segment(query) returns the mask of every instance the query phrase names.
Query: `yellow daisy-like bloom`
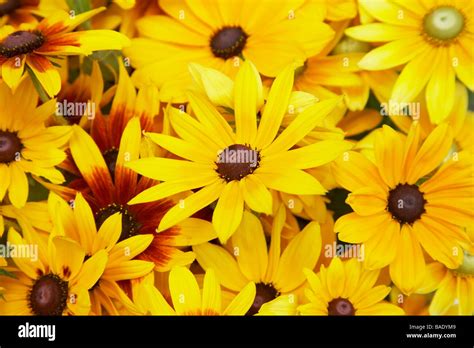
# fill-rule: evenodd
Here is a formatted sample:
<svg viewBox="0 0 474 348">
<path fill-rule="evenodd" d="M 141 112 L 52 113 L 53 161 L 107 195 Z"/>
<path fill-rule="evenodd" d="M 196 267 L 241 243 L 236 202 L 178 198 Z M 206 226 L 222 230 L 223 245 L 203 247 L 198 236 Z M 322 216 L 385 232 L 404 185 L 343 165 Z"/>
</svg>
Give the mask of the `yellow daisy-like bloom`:
<svg viewBox="0 0 474 348">
<path fill-rule="evenodd" d="M 66 154 L 62 148 L 68 141 L 70 133 L 70 127 L 59 126 L 53 127 L 45 127 L 45 120 L 55 112 L 55 99 L 37 107 L 38 96 L 33 85 L 29 79 L 24 79 L 13 93 L 4 82 L 0 84 L 0 202 L 4 198 L 7 192 L 10 203 L 19 208 L 26 204 L 29 190 L 26 172 L 38 176 L 43 177 L 57 184 L 64 182 L 64 178 L 60 171 L 54 168 L 66 158 Z"/>
<path fill-rule="evenodd" d="M 9 24 L 14 26 L 18 26 L 22 23 L 27 22 L 33 22 L 37 20 L 32 13 L 32 11 L 36 10 L 40 0 L 0 0 L 0 26 L 5 24 Z"/>
<path fill-rule="evenodd" d="M 456 269 L 449 269 L 442 264 L 435 262 L 427 266 L 427 273 L 423 289 L 418 292 L 427 293 L 436 290 L 433 298 L 429 306 L 429 313 L 432 315 L 447 315 L 451 314 L 466 315 L 474 315 L 474 255 L 465 251 L 463 262 L 461 266 Z"/>
<path fill-rule="evenodd" d="M 340 240 L 351 243 L 365 243 L 365 266 L 369 269 L 378 269 L 390 264 L 390 275 L 393 281 L 402 292 L 409 295 L 419 287 L 425 274 L 425 262 L 422 247 L 433 259 L 441 262 L 450 268 L 457 268 L 463 262 L 462 248 L 469 243 L 468 235 L 463 228 L 470 225 L 474 216 L 474 185 L 472 168 L 473 160 L 471 153 L 462 152 L 448 158 L 443 165 L 443 160 L 450 150 L 453 139 L 451 130 L 445 124 L 438 126 L 422 143 L 420 139 L 420 127 L 414 123 L 407 137 L 386 126 L 376 131 L 374 143 L 374 163 L 357 152 L 349 152 L 335 162 L 334 173 L 336 180 L 345 188 L 351 192 L 346 201 L 355 212 L 343 216 L 336 221 L 335 228 Z"/>
<path fill-rule="evenodd" d="M 186 100 L 184 92 L 190 81 L 187 69 L 189 61 L 212 67 L 225 73 L 230 76 L 235 76 L 242 59 L 253 61 L 259 72 L 266 76 L 274 77 L 289 64 L 297 60 L 303 61 L 308 57 L 316 55 L 332 37 L 334 33 L 327 24 L 323 23 L 325 3 L 318 1 L 279 1 L 277 6 L 270 0 L 256 2 L 252 0 L 160 0 L 159 5 L 169 16 L 147 16 L 137 21 L 137 27 L 141 37 L 132 40 L 132 46 L 125 51 L 136 71 L 133 76 L 138 85 L 154 82 L 161 88 L 161 95 L 164 101 L 179 102 Z"/>
<path fill-rule="evenodd" d="M 464 85 L 460 83 L 456 83 L 456 90 L 455 97 L 456 103 L 446 119 L 442 122 L 449 124 L 453 132 L 455 144 L 457 150 L 466 150 L 474 153 L 474 142 L 472 138 L 472 131 L 474 128 L 474 112 L 468 110 L 468 92 Z M 426 104 L 420 97 L 416 99 L 420 101 L 420 106 L 419 115 L 412 115 L 412 117 L 402 116 L 390 116 L 393 121 L 403 132 L 408 133 L 412 122 L 414 121 L 418 121 L 421 127 L 420 132 L 423 139 L 427 137 L 436 126 L 429 117 Z"/>
<path fill-rule="evenodd" d="M 90 206 L 79 192 L 74 201 L 73 208 L 65 201 L 52 192 L 49 199 L 50 211 L 54 226 L 54 232 L 71 238 L 82 245 L 86 258 L 91 258 L 106 251 L 109 256 L 103 271 L 90 290 L 91 302 L 92 306 L 91 310 L 94 314 L 101 315 L 104 311 L 111 315 L 118 314 L 118 311 L 112 300 L 118 300 L 130 311 L 136 313 L 136 309 L 131 301 L 117 283 L 118 281 L 134 279 L 144 276 L 153 270 L 154 266 L 153 262 L 133 259 L 149 246 L 153 239 L 153 235 L 138 235 L 119 241 L 122 230 L 122 216 L 119 212 L 107 218 L 98 229 Z"/>
<path fill-rule="evenodd" d="M 365 10 L 382 23 L 372 23 L 347 29 L 346 34 L 358 40 L 372 42 L 389 42 L 369 52 L 359 63 L 359 67 L 369 70 L 382 70 L 405 64 L 395 84 L 391 98 L 395 102 L 410 102 L 426 87 L 426 99 L 428 111 L 433 122 L 437 124 L 446 118 L 454 106 L 455 98 L 455 77 L 461 80 L 470 90 L 474 90 L 474 72 L 472 68 L 474 61 L 472 50 L 474 40 L 473 3 L 467 0 L 420 1 L 362 0 Z"/>
<path fill-rule="evenodd" d="M 350 259 L 346 261 L 342 261 L 338 258 L 334 258 L 327 269 L 323 264 L 318 274 L 313 273 L 309 268 L 304 271 L 306 275 L 310 288 L 306 289 L 305 293 L 310 303 L 299 306 L 298 311 L 303 315 L 319 315 L 340 316 L 369 315 L 403 315 L 404 311 L 397 306 L 383 300 L 390 292 L 391 288 L 384 285 L 374 286 L 379 274 L 380 270 L 365 271 L 360 263 L 355 259 Z"/>
<path fill-rule="evenodd" d="M 4 315 L 85 315 L 89 314 L 91 304 L 88 290 L 92 288 L 104 271 L 108 258 L 107 251 L 102 251 L 85 261 L 85 253 L 81 246 L 71 239 L 61 236 L 50 235 L 47 242 L 43 241 L 35 231 L 23 231 L 25 238 L 13 229 L 8 231 L 8 240 L 10 244 L 26 249 L 38 245 L 38 260 L 17 257 L 12 259 L 18 268 L 14 273 L 17 278 L 2 277 L 2 285 L 6 288 L 5 301 L 0 301 L 0 312 Z"/>
<path fill-rule="evenodd" d="M 239 291 L 250 281 L 256 282 L 256 294 L 252 305 L 248 312 L 249 315 L 259 314 L 264 315 L 295 315 L 298 302 L 298 291 L 305 281 L 304 268 L 314 268 L 320 255 L 321 247 L 321 236 L 319 224 L 312 221 L 283 248 L 281 240 L 281 234 L 286 218 L 285 206 L 280 206 L 273 222 L 270 247 L 268 248 L 262 226 L 258 218 L 249 212 L 245 212 L 241 225 L 231 239 L 229 247 L 232 253 L 222 247 L 209 243 L 199 245 L 193 247 L 198 262 L 205 269 L 213 269 L 216 273 L 223 286 L 232 291 Z"/>
<path fill-rule="evenodd" d="M 296 149 L 289 150 L 303 138 L 341 101 L 339 97 L 314 104 L 296 116 L 292 123 L 277 137 L 283 117 L 286 113 L 293 84 L 293 67 L 288 67 L 278 76 L 273 84 L 259 121 L 257 123 L 257 111 L 263 107 L 262 84 L 256 68 L 247 60 L 235 78 L 233 108 L 235 116 L 235 132 L 215 107 L 203 96 L 190 92 L 188 96 L 195 118 L 175 108 L 169 108 L 170 123 L 180 138 L 160 134 L 146 133 L 159 146 L 185 159 L 149 158 L 128 162 L 124 166 L 131 168 L 140 174 L 163 182 L 141 193 L 128 203 L 135 204 L 161 199 L 186 190 L 202 188 L 169 210 L 161 220 L 158 231 L 171 227 L 218 199 L 212 221 L 216 232 L 221 242 L 225 242 L 240 225 L 245 203 L 253 211 L 272 214 L 272 197 L 269 189 L 295 194 L 323 194 L 326 190 L 315 178 L 302 170 L 319 166 L 330 162 L 352 145 L 340 140 L 322 141 Z"/>
<path fill-rule="evenodd" d="M 135 302 L 144 314 L 159 315 L 211 316 L 228 315 L 245 315 L 252 304 L 256 292 L 256 288 L 254 282 L 249 282 L 231 301 L 225 308 L 222 308 L 223 296 L 218 278 L 212 269 L 208 269 L 205 274 L 201 292 L 198 282 L 192 272 L 188 269 L 182 266 L 177 266 L 172 269 L 169 275 L 169 286 L 172 303 L 172 307 L 153 284 L 153 278 L 150 277 L 134 287 L 134 296 Z"/>
<path fill-rule="evenodd" d="M 109 30 L 91 30 L 72 32 L 75 28 L 96 14 L 104 10 L 104 7 L 74 16 L 70 16 L 67 12 L 58 11 L 36 24 L 23 24 L 17 29 L 11 26 L 5 26 L 0 29 L 0 62 L 2 77 L 11 89 L 18 85 L 25 70 L 29 70 L 39 82 L 49 96 L 54 96 L 61 90 L 61 76 L 52 63 L 57 64 L 57 57 L 72 55 L 90 55 L 93 51 L 113 49 L 118 50 L 129 44 L 129 39 L 122 34 Z"/>
</svg>

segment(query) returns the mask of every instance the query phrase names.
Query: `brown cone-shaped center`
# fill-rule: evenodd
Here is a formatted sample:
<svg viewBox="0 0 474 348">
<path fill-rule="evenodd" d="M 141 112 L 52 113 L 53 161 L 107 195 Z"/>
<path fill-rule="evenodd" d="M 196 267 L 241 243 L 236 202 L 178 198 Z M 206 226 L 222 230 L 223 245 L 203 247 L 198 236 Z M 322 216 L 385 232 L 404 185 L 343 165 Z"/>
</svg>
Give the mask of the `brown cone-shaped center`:
<svg viewBox="0 0 474 348">
<path fill-rule="evenodd" d="M 0 55 L 9 58 L 23 54 L 30 53 L 42 46 L 44 42 L 44 37 L 41 32 L 37 31 L 32 32 L 30 31 L 24 31 L 20 30 L 13 33 L 7 36 L 0 45 Z"/>
<path fill-rule="evenodd" d="M 140 226 L 133 216 L 129 211 L 126 206 L 121 205 L 114 203 L 106 207 L 99 210 L 96 214 L 95 221 L 98 230 L 104 222 L 111 216 L 119 212 L 122 214 L 122 230 L 118 242 L 133 236 L 137 234 Z"/>
<path fill-rule="evenodd" d="M 220 176 L 228 182 L 235 180 L 239 180 L 255 171 L 259 167 L 260 156 L 258 151 L 250 148 L 249 146 L 240 144 L 235 144 L 228 147 L 219 153 L 216 163 L 217 167 L 216 171 Z"/>
<path fill-rule="evenodd" d="M 4 2 L 0 2 L 0 16 L 8 15 L 9 14 L 16 10 L 21 5 L 19 0 L 7 0 Z"/>
<path fill-rule="evenodd" d="M 214 34 L 210 41 L 210 46 L 212 51 L 215 56 L 220 58 L 227 59 L 235 56 L 239 56 L 246 44 L 248 36 L 241 27 L 224 27 Z"/>
<path fill-rule="evenodd" d="M 11 132 L 0 131 L 0 163 L 9 163 L 15 160 L 17 156 L 21 151 L 23 146 L 20 140 L 16 134 Z"/>
<path fill-rule="evenodd" d="M 256 295 L 254 301 L 252 305 L 246 314 L 247 315 L 254 315 L 258 313 L 262 305 L 266 303 L 271 301 L 279 296 L 279 292 L 274 288 L 272 284 L 257 283 L 256 286 Z"/>
<path fill-rule="evenodd" d="M 421 216 L 425 211 L 424 206 L 426 202 L 422 192 L 420 192 L 418 186 L 406 184 L 400 184 L 389 192 L 387 209 L 392 215 L 396 219 L 401 223 L 412 223 L 421 217 Z"/>
<path fill-rule="evenodd" d="M 116 148 L 112 148 L 112 149 L 105 151 L 103 155 L 105 161 L 112 179 L 114 179 L 115 175 L 116 162 L 117 162 L 118 155 L 118 151 Z"/>
<path fill-rule="evenodd" d="M 67 305 L 68 293 L 68 282 L 63 280 L 55 274 L 48 274 L 42 276 L 36 280 L 29 294 L 29 305 L 32 311 L 36 315 L 53 315 L 58 316 L 62 314 Z"/>
<path fill-rule="evenodd" d="M 328 303 L 328 315 L 333 316 L 351 316 L 355 315 L 355 310 L 351 302 L 346 299 L 341 298 L 337 298 L 335 299 L 334 299 Z"/>
</svg>

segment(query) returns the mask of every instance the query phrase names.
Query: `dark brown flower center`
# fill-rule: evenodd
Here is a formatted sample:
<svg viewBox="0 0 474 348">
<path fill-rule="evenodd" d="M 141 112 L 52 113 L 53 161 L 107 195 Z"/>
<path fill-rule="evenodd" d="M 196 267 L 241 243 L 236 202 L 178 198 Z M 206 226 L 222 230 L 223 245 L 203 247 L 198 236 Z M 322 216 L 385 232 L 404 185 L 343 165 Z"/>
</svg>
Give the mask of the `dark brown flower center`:
<svg viewBox="0 0 474 348">
<path fill-rule="evenodd" d="M 224 27 L 214 34 L 210 41 L 210 46 L 213 53 L 217 57 L 225 59 L 240 55 L 244 47 L 245 47 L 248 36 L 241 27 Z"/>
<path fill-rule="evenodd" d="M 256 295 L 254 301 L 252 305 L 246 314 L 247 315 L 254 315 L 258 313 L 262 305 L 273 300 L 279 296 L 279 292 L 274 288 L 272 284 L 257 283 L 256 286 Z"/>
<path fill-rule="evenodd" d="M 400 184 L 389 192 L 387 209 L 392 215 L 396 219 L 401 223 L 412 223 L 421 217 L 421 216 L 425 211 L 424 206 L 426 202 L 422 193 L 416 185 Z"/>
<path fill-rule="evenodd" d="M 249 146 L 240 144 L 235 144 L 228 147 L 221 152 L 219 154 L 216 162 L 217 168 L 216 170 L 220 177 L 224 179 L 228 182 L 235 180 L 239 180 L 252 173 L 258 168 L 260 160 L 259 152 L 250 148 Z"/>
<path fill-rule="evenodd" d="M 16 133 L 8 132 L 0 130 L 0 163 L 9 163 L 15 160 L 18 155 L 21 151 L 23 146 L 21 142 Z"/>
<path fill-rule="evenodd" d="M 0 2 L 0 16 L 8 15 L 9 14 L 16 10 L 21 5 L 19 0 L 7 0 L 4 2 Z"/>
<path fill-rule="evenodd" d="M 104 152 L 103 156 L 107 166 L 112 179 L 114 179 L 115 175 L 116 162 L 117 162 L 118 155 L 118 151 L 115 147 Z"/>
<path fill-rule="evenodd" d="M 333 316 L 351 316 L 355 315 L 355 310 L 351 302 L 346 299 L 342 298 L 337 298 L 335 299 L 334 299 L 328 303 L 328 315 Z"/>
<path fill-rule="evenodd" d="M 120 237 L 118 241 L 119 242 L 132 236 L 136 235 L 140 227 L 134 216 L 128 210 L 127 206 L 120 205 L 115 203 L 113 203 L 108 206 L 99 210 L 96 214 L 95 220 L 97 229 L 111 216 L 119 212 L 122 214 L 122 229 Z"/>
<path fill-rule="evenodd" d="M 42 46 L 45 40 L 43 34 L 38 31 L 25 31 L 21 30 L 13 33 L 7 36 L 0 45 L 0 55 L 9 58 L 20 55 L 30 53 Z"/>
<path fill-rule="evenodd" d="M 50 316 L 58 316 L 62 314 L 67 305 L 68 293 L 68 282 L 63 280 L 56 275 L 49 273 L 51 274 L 44 275 L 38 278 L 35 282 L 29 294 L 29 305 L 32 311 L 35 315 Z"/>
</svg>

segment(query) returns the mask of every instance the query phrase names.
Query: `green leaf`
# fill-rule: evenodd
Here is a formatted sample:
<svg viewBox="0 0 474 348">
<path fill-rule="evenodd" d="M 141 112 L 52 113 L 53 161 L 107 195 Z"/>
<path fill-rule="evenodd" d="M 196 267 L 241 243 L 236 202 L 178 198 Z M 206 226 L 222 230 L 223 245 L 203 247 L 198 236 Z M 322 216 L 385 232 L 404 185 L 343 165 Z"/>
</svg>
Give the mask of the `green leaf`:
<svg viewBox="0 0 474 348">
<path fill-rule="evenodd" d="M 68 3 L 69 8 L 77 14 L 83 13 L 91 10 L 92 8 L 90 0 L 67 0 L 67 5 Z M 89 30 L 92 29 L 91 20 L 86 21 L 79 26 L 83 29 Z"/>
<path fill-rule="evenodd" d="M 31 69 L 27 66 L 26 65 L 26 69 L 31 78 L 31 79 L 36 90 L 42 102 L 46 102 L 50 100 L 50 99 L 40 82 L 36 76 Z"/>
<path fill-rule="evenodd" d="M 0 276 L 6 276 L 11 278 L 15 278 L 15 279 L 17 278 L 14 274 L 9 272 L 4 269 L 1 269 L 0 267 Z"/>
</svg>

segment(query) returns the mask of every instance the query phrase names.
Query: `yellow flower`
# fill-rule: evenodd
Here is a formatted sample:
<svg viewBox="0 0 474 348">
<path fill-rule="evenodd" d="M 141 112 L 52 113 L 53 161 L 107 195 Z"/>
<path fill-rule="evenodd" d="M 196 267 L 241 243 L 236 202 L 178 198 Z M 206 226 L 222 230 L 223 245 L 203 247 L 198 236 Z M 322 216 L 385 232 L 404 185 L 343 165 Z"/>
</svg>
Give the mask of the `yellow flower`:
<svg viewBox="0 0 474 348">
<path fill-rule="evenodd" d="M 160 86 L 163 100 L 173 102 L 181 102 L 185 100 L 184 90 L 190 81 L 187 69 L 189 61 L 212 67 L 232 77 L 237 73 L 242 58 L 254 62 L 259 72 L 266 76 L 274 77 L 289 64 L 297 60 L 304 61 L 307 57 L 317 54 L 333 35 L 331 28 L 323 22 L 325 4 L 319 1 L 304 1 L 296 2 L 287 0 L 279 1 L 277 6 L 270 0 L 255 1 L 251 0 L 197 0 L 193 1 L 177 0 L 160 0 L 160 6 L 168 16 L 147 16 L 136 21 L 140 37 L 132 40 L 132 46 L 125 51 L 132 64 L 137 70 L 133 76 L 138 85 L 146 84 L 151 81 Z"/>
<path fill-rule="evenodd" d="M 32 12 L 37 9 L 37 6 L 40 0 L 0 0 L 0 26 L 8 24 L 12 25 L 16 27 L 25 22 L 35 22 L 36 19 Z"/>
<path fill-rule="evenodd" d="M 310 270 L 306 268 L 305 273 L 310 287 L 305 293 L 310 303 L 298 307 L 298 311 L 304 315 L 318 315 L 341 316 L 366 315 L 404 315 L 403 310 L 397 306 L 382 300 L 389 294 L 391 289 L 383 285 L 374 286 L 379 274 L 379 270 L 372 271 L 364 270 L 361 264 L 355 259 L 351 259 L 343 262 L 338 258 L 334 258 L 327 269 L 323 264 L 319 273 L 315 274 Z"/>
<path fill-rule="evenodd" d="M 16 88 L 22 78 L 25 68 L 30 71 L 39 82 L 49 96 L 55 96 L 61 89 L 61 78 L 54 65 L 58 63 L 57 58 L 70 55 L 90 55 L 93 51 L 113 49 L 117 50 L 121 49 L 129 43 L 129 39 L 122 34 L 109 30 L 91 30 L 72 32 L 76 27 L 104 9 L 100 8 L 71 17 L 67 12 L 58 11 L 38 23 L 24 24 L 16 29 L 10 26 L 5 26 L 0 29 L 0 64 L 2 71 L 2 77 L 10 88 Z"/>
<path fill-rule="evenodd" d="M 149 276 L 143 281 L 134 287 L 134 299 L 136 304 L 142 310 L 144 314 L 159 315 L 186 315 L 191 316 L 200 315 L 205 316 L 228 315 L 244 315 L 248 310 L 252 304 L 256 292 L 254 283 L 250 282 L 236 295 L 226 307 L 222 309 L 223 296 L 219 282 L 215 272 L 211 269 L 206 270 L 201 292 L 197 280 L 191 271 L 186 268 L 181 266 L 177 266 L 172 269 L 169 275 L 169 286 L 171 295 L 172 305 L 168 304 L 164 297 L 156 288 L 153 284 L 153 278 Z"/>
<path fill-rule="evenodd" d="M 90 289 L 90 293 L 92 306 L 91 311 L 99 315 L 105 311 L 109 314 L 119 314 L 111 299 L 117 299 L 130 311 L 136 313 L 136 309 L 131 301 L 117 283 L 118 281 L 129 280 L 144 276 L 153 270 L 154 263 L 142 260 L 134 260 L 134 258 L 148 247 L 153 239 L 153 235 L 139 235 L 120 240 L 122 229 L 122 215 L 118 212 L 109 217 L 97 228 L 94 216 L 90 207 L 80 192 L 71 205 L 52 192 L 49 197 L 49 208 L 54 225 L 53 230 L 55 234 L 66 236 L 81 244 L 86 258 L 91 258 L 106 251 L 109 256 L 102 273 Z"/>
<path fill-rule="evenodd" d="M 444 119 L 442 123 L 446 123 L 451 127 L 454 138 L 456 150 L 466 150 L 474 153 L 474 142 L 472 138 L 472 131 L 474 128 L 474 112 L 468 110 L 468 91 L 462 84 L 457 82 L 455 96 L 456 103 L 448 116 Z M 413 121 L 419 121 L 421 136 L 424 140 L 436 126 L 429 117 L 426 102 L 419 96 L 416 100 L 419 104 L 419 115 L 411 114 L 411 117 L 406 115 L 402 116 L 390 116 L 396 126 L 407 134 Z"/>
<path fill-rule="evenodd" d="M 85 261 L 85 252 L 79 244 L 69 238 L 50 234 L 47 242 L 41 239 L 38 233 L 32 230 L 23 231 L 24 237 L 11 228 L 8 233 L 8 240 L 10 244 L 25 248 L 38 247 L 38 254 L 36 260 L 18 257 L 12 258 L 19 270 L 14 272 L 17 278 L 2 277 L 2 285 L 6 288 L 5 301 L 0 301 L 0 312 L 4 315 L 88 315 L 91 305 L 88 290 L 92 288 L 104 271 L 108 258 L 107 251 L 102 251 Z"/>
<path fill-rule="evenodd" d="M 268 249 L 262 226 L 258 218 L 249 212 L 245 212 L 241 225 L 231 239 L 229 247 L 232 253 L 222 247 L 209 243 L 198 245 L 193 247 L 198 262 L 206 270 L 211 268 L 215 271 L 223 286 L 232 291 L 239 291 L 250 281 L 256 282 L 256 295 L 248 314 L 275 315 L 290 315 L 295 314 L 298 303 L 298 291 L 305 281 L 304 268 L 314 268 L 320 255 L 321 247 L 321 236 L 319 224 L 315 222 L 311 222 L 289 242 L 285 249 L 281 244 L 281 234 L 286 218 L 285 207 L 281 205 L 273 222 L 271 234 L 271 243 Z"/>
<path fill-rule="evenodd" d="M 351 192 L 346 201 L 355 212 L 343 216 L 336 221 L 335 228 L 340 240 L 351 243 L 365 243 L 365 266 L 369 269 L 378 269 L 390 264 L 390 274 L 393 281 L 402 292 L 409 295 L 419 287 L 425 274 L 425 263 L 422 247 L 433 259 L 438 260 L 450 268 L 457 268 L 462 262 L 462 249 L 469 240 L 463 228 L 470 224 L 474 215 L 472 169 L 472 155 L 466 152 L 461 152 L 442 163 L 451 146 L 453 138 L 449 127 L 444 124 L 439 126 L 421 143 L 420 138 L 420 127 L 414 123 L 407 137 L 386 126 L 376 131 L 374 147 L 375 164 L 357 152 L 350 152 L 335 162 L 334 173 L 336 180 L 345 188 Z"/>
<path fill-rule="evenodd" d="M 474 256 L 465 250 L 463 264 L 456 269 L 449 269 L 442 264 L 437 262 L 427 265 L 427 272 L 423 288 L 417 291 L 421 293 L 428 293 L 436 290 L 436 291 L 429 307 L 429 313 L 432 315 L 447 315 L 451 314 L 466 315 L 474 315 Z"/>
<path fill-rule="evenodd" d="M 129 204 L 141 203 L 161 199 L 186 190 L 202 188 L 169 210 L 163 218 L 157 230 L 161 231 L 183 220 L 218 199 L 213 215 L 213 224 L 220 241 L 225 242 L 237 228 L 241 221 L 245 203 L 252 210 L 268 214 L 272 214 L 272 197 L 269 189 L 295 194 L 322 194 L 326 191 L 319 181 L 302 170 L 319 166 L 332 161 L 341 153 L 350 148 L 351 144 L 338 140 L 325 140 L 293 150 L 289 150 L 309 133 L 337 104 L 341 99 L 335 98 L 314 104 L 299 114 L 282 133 L 277 136 L 283 118 L 288 108 L 293 82 L 293 67 L 288 67 L 275 79 L 257 125 L 257 111 L 263 107 L 262 84 L 256 68 L 247 60 L 242 66 L 235 80 L 233 105 L 236 133 L 215 107 L 201 95 L 192 92 L 188 94 L 191 108 L 195 112 L 197 119 L 174 108 L 169 109 L 170 123 L 180 138 L 159 134 L 147 133 L 148 137 L 162 147 L 185 159 L 146 158 L 126 163 L 126 167 L 130 168 L 147 177 L 164 182 L 139 194 Z"/>
<path fill-rule="evenodd" d="M 54 99 L 36 108 L 38 98 L 34 87 L 29 79 L 24 79 L 13 93 L 5 84 L 0 82 L 0 201 L 5 197 L 7 190 L 9 200 L 14 206 L 19 208 L 25 205 L 28 196 L 29 188 L 26 173 L 45 178 L 56 184 L 64 183 L 64 178 L 61 172 L 54 168 L 67 157 L 62 147 L 69 141 L 70 127 L 59 126 L 55 127 L 45 127 L 45 120 L 54 113 L 56 107 Z"/>
<path fill-rule="evenodd" d="M 474 28 L 472 1 L 466 0 L 420 1 L 362 0 L 365 9 L 380 22 L 353 27 L 346 30 L 346 34 L 358 40 L 372 42 L 388 42 L 366 54 L 359 64 L 365 70 L 383 70 L 405 64 L 395 84 L 391 98 L 395 103 L 410 102 L 426 87 L 426 99 L 428 111 L 432 121 L 437 124 L 446 118 L 455 104 L 455 77 L 463 82 L 470 90 L 474 90 L 474 72 L 472 68 L 474 57 L 472 53 Z"/>
</svg>

